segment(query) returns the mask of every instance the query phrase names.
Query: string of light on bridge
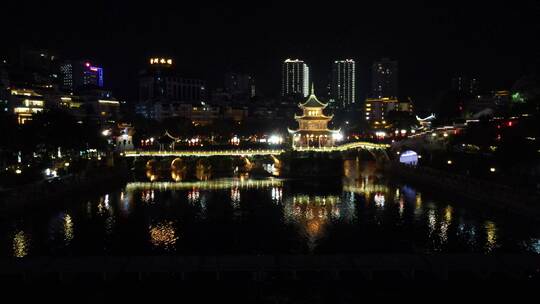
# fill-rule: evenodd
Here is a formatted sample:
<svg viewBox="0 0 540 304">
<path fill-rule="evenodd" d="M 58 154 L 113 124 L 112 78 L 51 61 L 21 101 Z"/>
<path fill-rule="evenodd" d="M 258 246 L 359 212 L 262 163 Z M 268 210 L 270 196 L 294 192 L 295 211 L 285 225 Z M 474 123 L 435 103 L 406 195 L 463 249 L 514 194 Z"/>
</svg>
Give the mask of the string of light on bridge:
<svg viewBox="0 0 540 304">
<path fill-rule="evenodd" d="M 134 182 L 126 184 L 126 191 L 130 192 L 138 190 L 189 190 L 195 188 L 201 190 L 215 190 L 235 188 L 247 189 L 254 188 L 282 187 L 283 183 L 282 179 L 278 179 L 270 178 L 272 179 L 258 180 L 254 180 L 226 179 L 205 181 L 187 182 Z"/>
<path fill-rule="evenodd" d="M 204 151 L 126 151 L 124 155 L 127 157 L 142 157 L 146 156 L 151 157 L 166 157 L 170 156 L 175 157 L 189 156 L 196 157 L 227 156 L 250 156 L 279 155 L 288 151 L 284 149 L 249 149 L 247 150 L 226 150 Z M 355 149 L 378 150 L 383 150 L 389 148 L 391 145 L 365 142 L 354 142 L 332 147 L 310 148 L 295 148 L 294 151 L 301 152 L 321 152 L 325 153 L 336 152 L 341 152 Z"/>
</svg>

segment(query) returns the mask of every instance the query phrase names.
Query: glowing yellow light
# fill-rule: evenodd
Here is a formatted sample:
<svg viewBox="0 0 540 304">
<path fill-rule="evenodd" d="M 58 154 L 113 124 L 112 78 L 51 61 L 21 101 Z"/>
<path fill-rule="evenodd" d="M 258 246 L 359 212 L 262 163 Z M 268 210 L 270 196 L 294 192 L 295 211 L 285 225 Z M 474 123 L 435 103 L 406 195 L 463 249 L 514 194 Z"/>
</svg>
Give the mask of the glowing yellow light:
<svg viewBox="0 0 540 304">
<path fill-rule="evenodd" d="M 163 64 L 172 65 L 173 62 L 172 59 L 162 58 L 151 58 L 150 60 L 150 64 Z"/>
<path fill-rule="evenodd" d="M 68 244 L 73 240 L 74 236 L 74 225 L 71 216 L 68 214 L 66 214 L 64 218 L 64 223 L 63 227 L 64 231 L 64 239 L 66 243 L 67 244 Z"/>
<path fill-rule="evenodd" d="M 486 222 L 484 226 L 486 233 L 486 239 L 485 250 L 489 252 L 498 247 L 497 232 L 497 228 L 494 222 L 490 221 L 486 221 Z"/>
<path fill-rule="evenodd" d="M 490 168 L 490 172 L 496 172 L 496 168 L 492 167 Z"/>
<path fill-rule="evenodd" d="M 449 160 L 448 159 L 447 164 L 451 165 L 453 163 L 452 160 Z"/>
<path fill-rule="evenodd" d="M 28 255 L 29 248 L 30 246 L 29 241 L 30 243 L 29 237 L 22 231 L 20 231 L 14 235 L 13 240 L 13 255 L 18 258 L 24 257 L 24 256 Z"/>
<path fill-rule="evenodd" d="M 150 241 L 154 246 L 162 248 L 167 250 L 175 246 L 177 241 L 179 237 L 177 236 L 173 222 L 163 222 L 156 225 L 150 225 L 149 229 L 150 235 Z"/>
<path fill-rule="evenodd" d="M 101 104 L 112 104 L 119 105 L 119 101 L 109 100 L 99 100 L 97 101 Z"/>
</svg>

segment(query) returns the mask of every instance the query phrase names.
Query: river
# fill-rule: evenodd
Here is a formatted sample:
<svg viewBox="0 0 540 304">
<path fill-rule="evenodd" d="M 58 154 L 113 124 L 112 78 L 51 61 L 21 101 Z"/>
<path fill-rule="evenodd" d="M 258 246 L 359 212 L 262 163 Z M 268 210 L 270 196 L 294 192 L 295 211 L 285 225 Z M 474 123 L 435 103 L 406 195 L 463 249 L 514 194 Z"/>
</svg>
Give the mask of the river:
<svg viewBox="0 0 540 304">
<path fill-rule="evenodd" d="M 31 210 L 16 216 L 3 215 L 0 224 L 0 255 L 15 257 L 38 256 L 160 255 L 297 254 L 398 253 L 424 253 L 441 252 L 462 253 L 527 252 L 540 253 L 540 228 L 529 223 L 503 214 L 486 211 L 480 206 L 425 189 L 421 189 L 385 176 L 371 162 L 345 161 L 343 180 L 283 179 L 278 177 L 255 179 L 245 175 L 227 178 L 202 178 L 198 181 L 179 181 L 175 176 L 158 178 L 150 172 L 147 179 L 135 180 L 113 191 L 82 197 L 67 198 L 61 202 L 51 202 L 50 207 Z"/>
</svg>

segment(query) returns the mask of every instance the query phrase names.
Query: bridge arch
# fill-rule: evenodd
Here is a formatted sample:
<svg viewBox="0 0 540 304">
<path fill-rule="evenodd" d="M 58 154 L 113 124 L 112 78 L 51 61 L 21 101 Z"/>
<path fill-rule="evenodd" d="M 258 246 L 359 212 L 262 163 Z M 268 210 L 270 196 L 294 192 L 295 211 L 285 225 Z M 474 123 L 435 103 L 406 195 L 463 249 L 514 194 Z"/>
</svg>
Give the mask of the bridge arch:
<svg viewBox="0 0 540 304">
<path fill-rule="evenodd" d="M 177 158 L 173 159 L 170 166 L 172 170 L 177 170 L 184 169 L 186 166 L 186 164 L 184 160 L 180 158 Z"/>
<path fill-rule="evenodd" d="M 210 161 L 206 158 L 202 158 L 198 160 L 197 160 L 195 168 L 195 174 L 196 178 L 202 181 L 206 181 L 210 179 L 212 174 L 212 165 Z"/>
<path fill-rule="evenodd" d="M 148 169 L 155 169 L 157 168 L 159 164 L 157 160 L 153 159 L 151 159 L 147 161 L 145 166 L 147 170 Z"/>
</svg>

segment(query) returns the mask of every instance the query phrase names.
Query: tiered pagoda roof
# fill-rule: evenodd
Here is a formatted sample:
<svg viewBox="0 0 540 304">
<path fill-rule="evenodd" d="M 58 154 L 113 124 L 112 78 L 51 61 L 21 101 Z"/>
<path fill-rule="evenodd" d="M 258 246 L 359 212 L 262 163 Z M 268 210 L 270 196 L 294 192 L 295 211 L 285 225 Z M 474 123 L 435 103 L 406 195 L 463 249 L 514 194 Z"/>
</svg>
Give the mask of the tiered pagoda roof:
<svg viewBox="0 0 540 304">
<path fill-rule="evenodd" d="M 324 114 L 322 110 L 326 108 L 328 104 L 320 101 L 316 96 L 314 92 L 314 88 L 312 84 L 312 86 L 310 95 L 304 103 L 300 103 L 299 106 L 303 111 L 302 115 L 295 115 L 295 120 L 325 120 L 330 121 L 333 117 L 333 115 L 328 116 Z M 306 115 L 306 112 L 309 112 L 309 110 L 314 108 L 320 110 L 320 114 L 316 115 Z"/>
<path fill-rule="evenodd" d="M 303 129 L 301 124 L 299 130 L 294 130 L 288 129 L 291 134 L 299 132 L 308 132 L 312 134 L 332 134 L 340 131 L 338 130 L 331 130 L 326 127 L 326 124 L 333 118 L 333 114 L 328 116 L 323 113 L 323 111 L 327 106 L 329 104 L 319 101 L 314 92 L 314 88 L 312 84 L 311 93 L 307 100 L 299 105 L 303 112 L 302 115 L 295 115 L 295 119 L 300 123 L 302 121 L 319 121 L 324 122 L 325 128 L 317 128 Z"/>
</svg>

